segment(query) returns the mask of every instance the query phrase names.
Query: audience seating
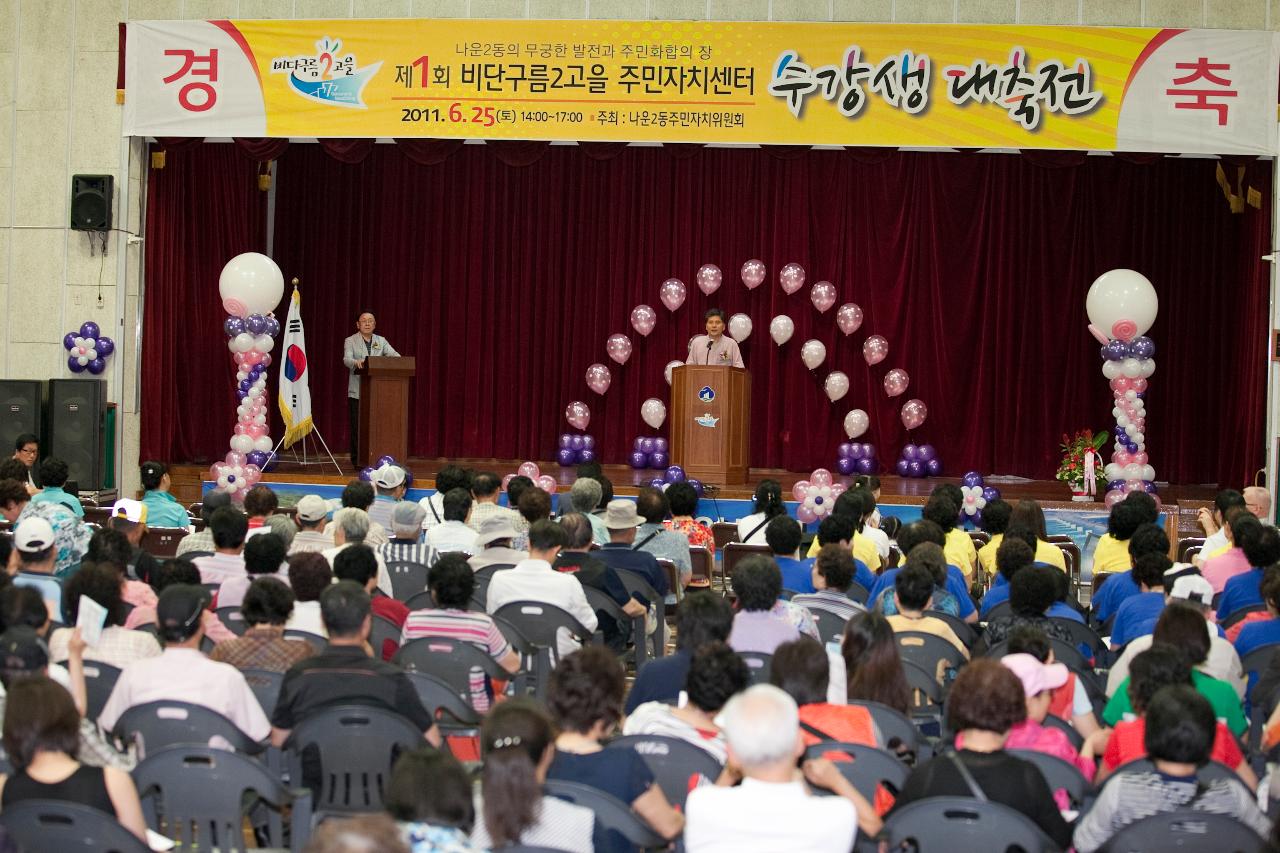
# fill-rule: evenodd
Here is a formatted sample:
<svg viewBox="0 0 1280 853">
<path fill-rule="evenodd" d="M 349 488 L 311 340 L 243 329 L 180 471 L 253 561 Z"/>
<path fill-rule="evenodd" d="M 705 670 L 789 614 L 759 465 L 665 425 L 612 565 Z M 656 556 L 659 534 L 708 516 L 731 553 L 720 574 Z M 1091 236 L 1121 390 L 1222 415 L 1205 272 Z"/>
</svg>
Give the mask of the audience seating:
<svg viewBox="0 0 1280 853">
<path fill-rule="evenodd" d="M 435 602 L 429 590 L 424 590 L 411 596 L 403 602 L 410 611 L 429 609 L 435 609 Z"/>
<path fill-rule="evenodd" d="M 1072 726 L 1070 722 L 1053 714 L 1048 714 L 1043 723 L 1044 726 L 1057 729 L 1065 734 L 1068 738 L 1073 748 L 1078 753 L 1083 746 L 1084 742 L 1083 736 Z"/>
<path fill-rule="evenodd" d="M 474 576 L 476 584 L 476 594 L 480 595 L 483 601 L 487 593 L 487 588 L 493 577 L 498 572 L 513 568 L 515 564 L 494 564 L 485 567 L 475 572 Z"/>
<path fill-rule="evenodd" d="M 1007 617 L 1012 615 L 1012 610 L 1011 603 L 1007 600 L 994 605 L 983 620 L 985 622 L 990 622 L 1003 617 Z"/>
<path fill-rule="evenodd" d="M 589 605 L 598 615 L 602 613 L 615 621 L 625 636 L 627 632 L 627 625 L 631 628 L 630 633 L 632 647 L 623 656 L 632 655 L 634 660 L 634 668 L 637 674 L 649 659 L 647 652 L 646 619 L 645 615 L 628 616 L 612 597 L 598 588 L 587 586 L 582 586 Z M 603 632 L 598 628 L 592 640 L 603 642 Z"/>
<path fill-rule="evenodd" d="M 705 585 L 711 585 L 714 571 L 714 560 L 709 550 L 704 546 L 696 546 L 690 545 L 691 570 L 691 585 L 700 582 L 705 582 Z"/>
<path fill-rule="evenodd" d="M 1176 554 L 1176 562 L 1190 563 L 1193 556 L 1199 553 L 1205 542 L 1205 537 L 1183 537 L 1178 539 Z"/>
<path fill-rule="evenodd" d="M 1077 646 L 1082 645 L 1088 647 L 1095 662 L 1095 666 L 1105 666 L 1111 662 L 1111 652 L 1099 634 L 1086 624 L 1063 617 L 1051 617 L 1052 622 L 1062 627 L 1072 635 L 1072 640 Z"/>
<path fill-rule="evenodd" d="M 1230 816 L 1195 810 L 1179 810 L 1171 812 L 1163 812 L 1134 822 L 1122 828 L 1100 848 L 1100 853 L 1146 853 L 1150 851 L 1197 850 L 1212 850 L 1216 853 L 1254 853 L 1268 848 L 1266 843 L 1247 826 Z"/>
<path fill-rule="evenodd" d="M 966 660 L 964 654 L 949 642 L 938 635 L 912 631 L 895 632 L 895 637 L 902 659 L 916 664 L 937 677 L 941 669 L 940 663 L 945 662 L 947 670 L 959 670 Z M 944 684 L 950 680 L 951 676 L 941 676 Z"/>
<path fill-rule="evenodd" d="M 704 779 L 709 783 L 714 783 L 723 770 L 723 766 L 707 751 L 679 738 L 655 735 L 630 735 L 614 738 L 605 745 L 605 749 L 628 749 L 639 753 L 652 771 L 658 784 L 670 803 L 682 811 L 689 792 Z"/>
<path fill-rule="evenodd" d="M 508 643 L 521 658 L 521 667 L 515 677 L 514 687 L 516 695 L 523 695 L 536 692 L 537 686 L 534 680 L 533 668 L 538 652 L 538 647 L 518 628 L 506 619 L 495 614 L 490 616 Z"/>
<path fill-rule="evenodd" d="M 678 605 L 683 596 L 683 586 L 680 582 L 680 573 L 673 561 L 658 558 L 657 562 L 659 566 L 666 578 L 669 592 L 674 598 Z"/>
<path fill-rule="evenodd" d="M 1263 602 L 1244 606 L 1233 611 L 1218 621 L 1223 630 L 1227 630 L 1243 620 L 1248 614 L 1256 612 L 1262 612 L 1266 610 L 1266 606 Z"/>
<path fill-rule="evenodd" d="M 928 610 L 925 615 L 940 619 L 947 623 L 960 641 L 968 648 L 972 648 L 977 641 L 979 635 L 974 626 L 957 616 L 937 610 Z"/>
<path fill-rule="evenodd" d="M 866 605 L 869 597 L 869 590 L 865 587 L 855 581 L 851 581 L 848 589 L 846 592 L 846 596 L 855 602 Z"/>
<path fill-rule="evenodd" d="M 390 620 L 377 614 L 371 614 L 371 629 L 369 641 L 377 658 L 382 658 L 386 640 L 398 648 L 402 631 L 401 627 Z"/>
<path fill-rule="evenodd" d="M 852 760 L 832 759 L 841 773 L 868 802 L 874 802 L 876 789 L 881 783 L 894 794 L 901 791 L 909 772 L 907 765 L 892 753 L 862 744 L 832 741 L 826 741 L 806 747 L 804 759 L 820 758 L 831 753 L 841 753 L 850 756 Z M 823 795 L 832 795 L 827 789 L 815 787 L 815 791 Z"/>
<path fill-rule="evenodd" d="M 1072 803 L 1072 808 L 1079 810 L 1093 791 L 1093 785 L 1074 764 L 1055 755 L 1031 750 L 1008 750 L 1012 754 L 1037 766 L 1052 791 L 1065 790 Z"/>
<path fill-rule="evenodd" d="M 451 638 L 417 638 L 400 647 L 392 662 L 409 671 L 417 671 L 434 676 L 449 686 L 451 690 L 465 701 L 470 702 L 470 673 L 473 668 L 479 669 L 492 680 L 503 681 L 518 680 L 521 673 L 512 674 L 503 669 L 491 656 L 471 643 Z"/>
<path fill-rule="evenodd" d="M 141 549 L 154 556 L 158 561 L 175 556 L 179 543 L 190 531 L 186 528 L 148 527 L 140 544 Z"/>
<path fill-rule="evenodd" d="M 407 671 L 407 675 L 424 707 L 429 710 L 445 736 L 477 736 L 481 720 L 471 704 L 469 696 L 460 696 L 449 683 L 435 676 L 419 671 Z"/>
<path fill-rule="evenodd" d="M 934 797 L 909 803 L 891 815 L 885 824 L 883 835 L 891 849 L 904 845 L 914 844 L 919 853 L 983 853 L 1002 848 L 993 846 L 992 840 L 997 838 L 1004 849 L 1020 848 L 1028 853 L 1057 850 L 1056 846 L 1030 818 L 1002 804 L 957 797 Z"/>
<path fill-rule="evenodd" d="M 895 709 L 881 703 L 872 701 L 852 701 L 847 704 L 866 707 L 870 713 L 886 744 L 886 751 L 902 756 L 910 763 L 912 759 L 927 757 L 919 754 L 923 742 L 919 732 L 910 719 Z M 905 752 L 898 752 L 899 744 Z"/>
<path fill-rule="evenodd" d="M 1196 776 L 1199 781 L 1207 783 L 1222 779 L 1230 780 L 1243 785 L 1244 783 L 1234 769 L 1227 766 L 1215 760 L 1210 760 L 1197 769 Z M 1112 780 L 1125 773 L 1146 772 L 1156 772 L 1155 764 L 1151 759 L 1144 757 L 1127 762 L 1119 766 L 1107 779 L 1102 782 L 1101 788 L 1105 788 Z"/>
<path fill-rule="evenodd" d="M 247 684 L 257 699 L 265 714 L 270 718 L 277 703 L 283 680 L 283 673 L 269 670 L 250 668 L 240 670 Z"/>
<path fill-rule="evenodd" d="M 913 695 L 912 719 L 932 722 L 936 726 L 941 727 L 942 711 L 945 694 L 942 686 L 937 679 L 935 672 L 904 658 L 902 662 L 905 676 Z"/>
<path fill-rule="evenodd" d="M 157 701 L 134 706 L 125 711 L 117 722 L 113 734 L 121 743 L 137 743 L 139 759 L 165 747 L 175 745 L 207 745 L 215 737 L 222 738 L 236 751 L 252 754 L 260 753 L 265 746 L 254 741 L 226 717 L 204 706 L 175 701 Z"/>
<path fill-rule="evenodd" d="M 383 807 L 383 790 L 395 760 L 401 751 L 415 748 L 423 743 L 423 733 L 409 720 L 397 714 L 374 707 L 345 705 L 320 709 L 299 722 L 284 745 L 285 761 L 294 784 L 304 784 L 304 752 L 314 751 L 320 766 L 319 791 L 313 791 L 316 815 L 347 814 L 382 811 Z"/>
<path fill-rule="evenodd" d="M 669 843 L 659 835 L 625 803 L 599 789 L 582 784 L 559 780 L 548 780 L 544 785 L 545 794 L 591 809 L 595 813 L 596 827 L 618 832 L 633 846 L 642 850 L 666 849 Z"/>
<path fill-rule="evenodd" d="M 198 558 L 215 556 L 213 551 L 187 551 L 177 558 L 185 561 L 192 562 Z"/>
<path fill-rule="evenodd" d="M 743 558 L 753 555 L 773 556 L 772 549 L 766 545 L 750 545 L 737 542 L 730 542 L 721 548 L 721 571 L 725 586 L 727 589 L 736 564 Z"/>
<path fill-rule="evenodd" d="M 754 652 L 737 652 L 748 666 L 750 672 L 752 684 L 770 683 L 772 655 Z"/>
<path fill-rule="evenodd" d="M 97 853 L 149 853 L 150 848 L 116 821 L 115 817 L 85 805 L 58 800 L 28 800 L 6 806 L 0 814 L 0 823 L 13 841 L 28 851 L 57 851 L 63 853 L 78 851 Z"/>
<path fill-rule="evenodd" d="M 287 639 L 302 640 L 308 643 L 312 646 L 313 652 L 318 654 L 324 651 L 328 647 L 328 642 L 326 638 L 309 632 L 296 629 L 286 629 L 282 635 Z"/>
<path fill-rule="evenodd" d="M 532 671 L 535 693 L 541 699 L 545 694 L 546 684 L 552 670 L 559 660 L 557 641 L 558 629 L 563 627 L 579 642 L 584 644 L 592 642 L 592 633 L 569 613 L 553 605 L 535 601 L 516 601 L 504 605 L 495 614 L 515 627 L 537 650 L 533 660 Z"/>
<path fill-rule="evenodd" d="M 653 605 L 655 613 L 656 628 L 650 640 L 651 646 L 651 656 L 655 658 L 665 656 L 666 652 L 665 640 L 667 620 L 665 598 L 657 593 L 654 588 L 643 575 L 627 569 L 614 569 L 627 592 L 633 596 L 638 596 Z"/>
<path fill-rule="evenodd" d="M 805 605 L 805 609 L 813 616 L 819 633 L 823 642 L 827 643 L 841 639 L 847 620 L 839 615 L 823 607 L 819 604 L 810 603 Z"/>
<path fill-rule="evenodd" d="M 121 669 L 112 665 L 97 661 L 85 661 L 83 665 L 86 686 L 87 702 L 85 717 L 91 720 L 97 719 L 110 696 L 121 673 Z"/>
<path fill-rule="evenodd" d="M 725 546 L 732 542 L 736 542 L 738 538 L 738 528 L 736 522 L 730 522 L 718 521 L 711 524 L 711 529 L 717 551 L 722 553 Z"/>
<path fill-rule="evenodd" d="M 243 617 L 238 606 L 230 606 L 226 607 L 220 607 L 216 609 L 215 613 L 224 626 L 233 633 L 238 636 L 243 636 L 249 626 L 248 626 Z"/>
<path fill-rule="evenodd" d="M 426 590 L 429 571 L 429 567 L 417 562 L 407 561 L 391 561 L 386 564 L 392 587 L 394 598 L 401 601 L 406 601 L 413 596 Z"/>
<path fill-rule="evenodd" d="M 301 849 L 309 838 L 312 815 L 311 792 L 303 788 L 288 790 L 263 764 L 239 754 L 205 746 L 174 745 L 153 753 L 135 768 L 133 775 L 150 829 L 177 841 L 179 846 L 235 851 L 248 850 L 244 842 L 244 823 L 251 807 L 265 806 L 268 813 L 266 840 L 269 847 Z M 289 839 L 284 836 L 282 815 L 287 808 L 290 819 Z"/>
</svg>

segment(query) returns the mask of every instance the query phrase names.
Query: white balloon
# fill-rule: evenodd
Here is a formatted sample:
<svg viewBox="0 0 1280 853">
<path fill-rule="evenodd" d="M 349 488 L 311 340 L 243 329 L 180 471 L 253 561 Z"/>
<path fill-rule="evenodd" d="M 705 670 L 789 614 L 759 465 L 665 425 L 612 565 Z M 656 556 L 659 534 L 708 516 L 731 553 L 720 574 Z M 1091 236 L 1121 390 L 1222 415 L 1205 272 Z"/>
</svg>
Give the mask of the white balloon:
<svg viewBox="0 0 1280 853">
<path fill-rule="evenodd" d="M 263 353 L 269 353 L 274 347 L 274 342 L 272 338 L 265 334 L 260 334 L 254 340 L 254 348 Z"/>
<path fill-rule="evenodd" d="M 736 313 L 730 319 L 728 325 L 728 333 L 731 338 L 738 342 L 746 340 L 750 335 L 753 329 L 753 325 L 749 316 L 743 313 Z"/>
<path fill-rule="evenodd" d="M 78 363 L 83 366 L 88 364 L 90 359 L 84 356 L 81 356 L 77 358 Z"/>
<path fill-rule="evenodd" d="M 279 268 L 272 259 L 260 253 L 251 252 L 237 255 L 224 266 L 219 278 L 219 293 L 229 314 L 244 317 L 255 313 L 265 315 L 271 312 L 279 304 L 284 292 L 284 278 Z"/>
<path fill-rule="evenodd" d="M 1137 392 L 1132 390 L 1124 392 L 1125 399 L 1130 401 L 1137 400 Z"/>
<path fill-rule="evenodd" d="M 261 414 L 254 416 L 253 421 L 257 424 L 266 424 L 267 419 L 265 414 Z"/>
<path fill-rule="evenodd" d="M 803 344 L 801 351 L 801 358 L 806 367 L 811 370 L 816 369 L 825 360 L 826 354 L 826 349 L 823 343 L 815 339 L 810 339 Z"/>
<path fill-rule="evenodd" d="M 1124 428 L 1128 428 L 1131 422 L 1127 416 L 1121 414 L 1116 417 L 1116 422 L 1119 427 Z"/>
<path fill-rule="evenodd" d="M 1156 474 L 1154 467 L 1148 464 L 1142 466 L 1142 479 L 1146 481 L 1154 481 Z"/>
<path fill-rule="evenodd" d="M 1145 334 L 1153 324 L 1158 311 L 1158 299 L 1154 286 L 1146 277 L 1135 271 L 1127 269 L 1117 269 L 1105 273 L 1093 282 L 1086 296 L 1086 309 L 1090 322 L 1099 332 L 1107 337 L 1129 339 L 1135 336 Z"/>
<path fill-rule="evenodd" d="M 1121 371 L 1124 376 L 1130 378 L 1137 378 L 1141 376 L 1142 372 L 1142 365 L 1136 358 L 1125 358 L 1121 364 Z"/>
<path fill-rule="evenodd" d="M 1142 466 L 1135 463 L 1130 463 L 1124 466 L 1124 479 L 1141 479 L 1142 470 Z"/>
<path fill-rule="evenodd" d="M 1123 473 L 1123 466 L 1118 465 L 1117 463 L 1108 463 L 1104 469 L 1105 478 L 1109 481 L 1113 481 L 1118 479 L 1122 479 Z"/>
<path fill-rule="evenodd" d="M 771 337 L 776 344 L 780 346 L 788 342 L 794 333 L 794 323 L 791 318 L 786 315 L 778 315 L 771 320 L 769 328 Z"/>
<path fill-rule="evenodd" d="M 1102 366 L 1102 372 L 1105 378 L 1109 380 L 1121 377 L 1121 368 L 1118 362 L 1110 361 L 1105 361 Z"/>
<path fill-rule="evenodd" d="M 87 349 L 91 350 L 96 349 L 97 341 L 93 338 L 85 338 L 83 341 L 82 346 Z"/>
<path fill-rule="evenodd" d="M 670 385 L 672 381 L 672 370 L 676 367 L 682 366 L 685 362 L 678 360 L 671 360 L 664 368 L 664 374 L 667 384 Z"/>
<path fill-rule="evenodd" d="M 254 348 L 254 337 L 248 333 L 244 332 L 239 334 L 232 339 L 233 349 L 239 352 L 247 352 Z"/>
<path fill-rule="evenodd" d="M 1144 359 L 1141 364 L 1141 369 L 1140 376 L 1143 378 L 1148 378 L 1153 375 L 1156 369 L 1156 365 L 1154 359 Z"/>
<path fill-rule="evenodd" d="M 667 412 L 665 406 L 662 401 L 656 398 L 649 398 L 642 403 L 641 410 L 641 414 L 642 418 L 647 425 L 654 429 L 660 428 L 666 417 Z"/>
<path fill-rule="evenodd" d="M 273 447 L 273 442 L 270 436 L 265 435 L 253 440 L 253 445 L 252 449 L 263 452 L 271 451 Z"/>
<path fill-rule="evenodd" d="M 864 410 L 858 409 L 854 409 L 847 413 L 844 419 L 843 425 L 847 436 L 851 440 L 855 439 L 865 433 L 869 427 L 869 416 Z"/>
<path fill-rule="evenodd" d="M 85 339 L 77 335 L 73 340 L 74 347 L 78 348 L 84 346 Z"/>
<path fill-rule="evenodd" d="M 260 386 L 254 385 L 256 386 L 251 387 L 247 393 L 248 397 L 253 398 L 259 397 L 263 394 L 263 390 Z"/>
<path fill-rule="evenodd" d="M 833 402 L 837 401 L 843 398 L 849 392 L 850 382 L 848 376 L 844 373 L 840 371 L 834 371 L 826 377 L 824 384 L 824 389 L 829 399 Z"/>
<path fill-rule="evenodd" d="M 249 453 L 253 448 L 253 441 L 252 437 L 245 435 L 238 435 L 232 437 L 229 443 L 231 450 L 240 453 Z"/>
<path fill-rule="evenodd" d="M 1129 434 L 1130 440 L 1136 444 L 1139 442 L 1145 442 L 1145 436 L 1142 432 L 1138 431 L 1130 431 Z"/>
</svg>

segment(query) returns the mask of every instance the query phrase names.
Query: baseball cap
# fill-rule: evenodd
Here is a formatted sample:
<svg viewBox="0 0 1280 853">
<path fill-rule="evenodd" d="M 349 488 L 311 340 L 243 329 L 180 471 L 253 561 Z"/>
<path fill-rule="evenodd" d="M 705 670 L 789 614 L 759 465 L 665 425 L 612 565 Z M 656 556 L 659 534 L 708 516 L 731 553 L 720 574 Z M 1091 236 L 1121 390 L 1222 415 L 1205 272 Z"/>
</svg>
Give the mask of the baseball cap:
<svg viewBox="0 0 1280 853">
<path fill-rule="evenodd" d="M 328 516 L 328 505 L 324 499 L 317 495 L 309 494 L 301 498 L 296 505 L 296 515 L 298 519 L 308 522 L 318 521 Z"/>
<path fill-rule="evenodd" d="M 1214 594 L 1212 586 L 1209 581 L 1200 575 L 1184 575 L 1175 581 L 1169 594 L 1171 598 L 1185 600 L 1203 606 L 1209 606 L 1212 602 Z"/>
<path fill-rule="evenodd" d="M 20 522 L 14 533 L 14 546 L 20 551 L 26 553 L 39 553 L 53 546 L 54 542 L 54 530 L 48 521 L 39 517 L 31 517 Z"/>
<path fill-rule="evenodd" d="M 1025 695 L 1029 697 L 1034 696 L 1044 691 L 1054 689 L 1065 684 L 1069 676 L 1069 670 L 1064 664 L 1058 663 L 1047 664 L 1040 661 L 1032 655 L 1023 653 L 1008 654 L 1000 659 L 1000 663 L 1014 673 L 1022 683 Z"/>
<path fill-rule="evenodd" d="M 510 539 L 516 537 L 516 530 L 508 518 L 501 516 L 490 516 L 482 521 L 477 538 L 477 544 L 485 546 L 494 541 L 504 539 Z"/>
<path fill-rule="evenodd" d="M 0 637 L 0 668 L 12 672 L 34 672 L 45 668 L 49 662 L 49 651 L 44 641 L 32 628 L 25 626 L 16 626 L 4 632 Z"/>
<path fill-rule="evenodd" d="M 120 518 L 135 523 L 145 523 L 147 518 L 147 507 L 141 502 L 136 500 L 124 498 L 118 500 L 113 504 L 111 512 L 112 518 Z"/>
<path fill-rule="evenodd" d="M 203 612 L 212 599 L 210 593 L 201 586 L 186 584 L 176 584 L 167 587 L 161 592 L 156 607 L 157 626 L 163 635 L 185 639 L 191 637 L 200 623 Z"/>
<path fill-rule="evenodd" d="M 405 479 L 405 471 L 401 467 L 393 465 L 386 465 L 374 471 L 373 480 L 374 484 L 380 488 L 389 489 L 398 487 L 404 483 Z"/>
</svg>

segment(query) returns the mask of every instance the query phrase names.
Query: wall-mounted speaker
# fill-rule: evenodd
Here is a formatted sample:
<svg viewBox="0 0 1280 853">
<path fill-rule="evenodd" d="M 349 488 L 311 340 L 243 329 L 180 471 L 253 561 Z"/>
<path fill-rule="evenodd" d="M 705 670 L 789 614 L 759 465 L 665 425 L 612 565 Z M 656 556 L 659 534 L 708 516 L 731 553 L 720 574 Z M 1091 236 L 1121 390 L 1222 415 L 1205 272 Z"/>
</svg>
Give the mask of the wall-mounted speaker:
<svg viewBox="0 0 1280 853">
<path fill-rule="evenodd" d="M 106 231 L 112 228 L 113 176 L 109 175 L 77 175 L 72 176 L 70 226 L 73 230 L 92 231 Z"/>
</svg>

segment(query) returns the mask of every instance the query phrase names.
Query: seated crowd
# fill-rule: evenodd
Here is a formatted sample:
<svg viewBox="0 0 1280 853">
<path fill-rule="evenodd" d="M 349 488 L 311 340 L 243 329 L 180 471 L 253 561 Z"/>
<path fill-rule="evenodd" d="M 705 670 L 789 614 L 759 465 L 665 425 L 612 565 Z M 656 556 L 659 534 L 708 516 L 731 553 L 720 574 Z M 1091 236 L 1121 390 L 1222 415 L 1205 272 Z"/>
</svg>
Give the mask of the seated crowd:
<svg viewBox="0 0 1280 853">
<path fill-rule="evenodd" d="M 102 526 L 87 524 L 59 460 L 43 460 L 30 480 L 14 459 L 0 467 L 0 507 L 12 530 L 0 543 L 9 570 L 0 579 L 0 704 L 4 751 L 0 811 L 22 801 L 62 801 L 88 806 L 145 840 L 147 796 L 129 775 L 158 751 L 145 723 L 152 703 L 186 703 L 220 720 L 198 742 L 249 754 L 329 806 L 343 773 L 312 740 L 335 707 L 397 717 L 405 735 L 365 815 L 329 814 L 312 831 L 308 850 L 480 851 L 518 845 L 565 851 L 629 851 L 639 831 L 659 845 L 679 839 L 687 851 L 850 851 L 860 838 L 897 838 L 937 796 L 983 801 L 995 820 L 1021 822 L 1053 849 L 1099 850 L 1125 828 L 1158 814 L 1189 811 L 1227 815 L 1261 839 L 1274 832 L 1255 792 L 1280 728 L 1280 534 L 1269 524 L 1270 495 L 1224 491 L 1201 520 L 1210 536 L 1194 564 L 1174 564 L 1155 501 L 1140 491 L 1115 504 L 1095 555 L 1095 593 L 1087 607 L 1078 600 L 1063 551 L 1049 539 L 1038 503 L 990 501 L 980 542 L 963 530 L 956 486 L 938 485 L 917 521 L 904 525 L 877 510 L 878 479 L 860 476 L 819 525 L 811 545 L 784 505 L 777 481 L 762 481 L 734 539 L 757 548 L 737 558 L 723 586 L 694 574 L 694 549 L 717 550 L 693 489 L 680 484 L 619 499 L 597 465 L 585 465 L 558 507 L 529 479 L 443 467 L 428 498 L 406 501 L 406 472 L 391 465 L 345 487 L 336 504 L 308 494 L 286 512 L 269 486 L 254 486 L 240 506 L 212 491 L 193 520 L 172 497 L 164 464 L 142 466 L 143 500 L 118 500 Z M 147 526 L 191 527 L 172 558 L 159 559 L 145 550 Z M 247 837 L 264 830 L 259 812 L 248 809 Z"/>
</svg>

